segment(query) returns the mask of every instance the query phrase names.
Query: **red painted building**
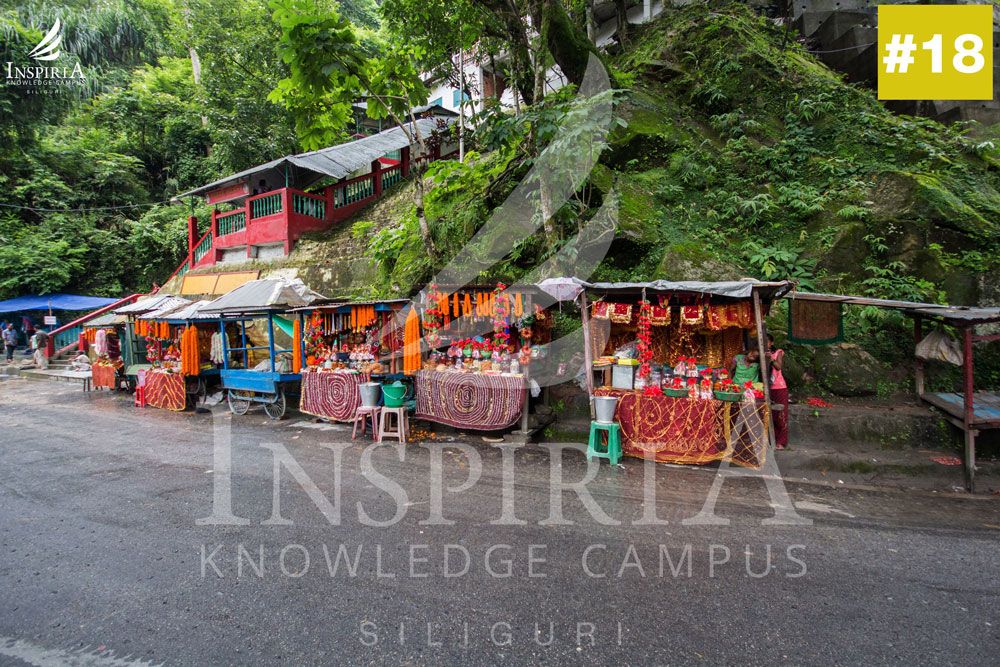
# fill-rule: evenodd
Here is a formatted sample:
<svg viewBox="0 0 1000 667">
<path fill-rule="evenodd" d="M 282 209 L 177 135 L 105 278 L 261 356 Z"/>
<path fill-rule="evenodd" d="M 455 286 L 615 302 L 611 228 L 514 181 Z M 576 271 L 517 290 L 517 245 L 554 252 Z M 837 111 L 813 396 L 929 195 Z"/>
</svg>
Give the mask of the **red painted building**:
<svg viewBox="0 0 1000 667">
<path fill-rule="evenodd" d="M 416 110 L 423 116 L 407 126 L 407 131 L 396 127 L 343 144 L 315 151 L 280 158 L 184 193 L 180 197 L 203 196 L 213 207 L 210 229 L 198 238 L 196 218 L 188 218 L 188 257 L 173 275 L 222 262 L 242 262 L 251 259 L 268 259 L 287 256 L 302 234 L 324 230 L 351 217 L 362 208 L 380 197 L 386 189 L 409 176 L 411 170 L 453 152 L 445 139 L 438 138 L 456 114 L 440 107 Z M 422 154 L 414 137 L 417 130 L 430 148 Z"/>
</svg>

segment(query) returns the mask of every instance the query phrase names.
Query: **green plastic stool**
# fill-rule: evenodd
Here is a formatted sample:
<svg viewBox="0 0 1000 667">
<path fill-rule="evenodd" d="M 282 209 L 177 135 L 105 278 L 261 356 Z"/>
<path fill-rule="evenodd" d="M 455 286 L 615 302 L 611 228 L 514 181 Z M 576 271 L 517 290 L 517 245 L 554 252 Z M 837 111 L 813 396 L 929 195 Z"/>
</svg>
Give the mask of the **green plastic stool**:
<svg viewBox="0 0 1000 667">
<path fill-rule="evenodd" d="M 590 427 L 589 440 L 587 452 L 587 459 L 600 458 L 608 459 L 612 465 L 618 464 L 622 457 L 621 436 L 620 424 L 616 422 L 610 423 L 603 423 L 593 420 Z M 607 433 L 607 445 L 605 449 L 601 431 Z"/>
</svg>

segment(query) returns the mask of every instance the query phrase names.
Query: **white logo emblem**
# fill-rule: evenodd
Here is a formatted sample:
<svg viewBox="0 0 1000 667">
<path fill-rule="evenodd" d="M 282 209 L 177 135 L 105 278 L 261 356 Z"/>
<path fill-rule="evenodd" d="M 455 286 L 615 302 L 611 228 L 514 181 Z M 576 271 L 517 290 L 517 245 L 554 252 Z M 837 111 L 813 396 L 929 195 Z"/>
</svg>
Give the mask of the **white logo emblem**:
<svg viewBox="0 0 1000 667">
<path fill-rule="evenodd" d="M 60 54 L 59 47 L 62 40 L 61 21 L 57 18 L 55 23 L 41 41 L 28 55 L 36 60 L 49 61 L 59 58 Z"/>
</svg>

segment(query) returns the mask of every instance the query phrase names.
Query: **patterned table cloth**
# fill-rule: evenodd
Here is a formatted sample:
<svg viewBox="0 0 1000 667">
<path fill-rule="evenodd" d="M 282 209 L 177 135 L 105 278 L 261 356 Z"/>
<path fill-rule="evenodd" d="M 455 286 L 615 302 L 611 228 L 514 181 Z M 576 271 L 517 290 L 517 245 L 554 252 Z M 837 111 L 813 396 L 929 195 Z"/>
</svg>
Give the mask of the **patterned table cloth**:
<svg viewBox="0 0 1000 667">
<path fill-rule="evenodd" d="M 606 387 L 595 389 L 595 395 L 618 396 L 615 418 L 621 424 L 623 453 L 629 456 L 664 462 L 686 464 L 702 464 L 727 458 L 733 463 L 750 467 L 759 467 L 763 462 L 767 444 L 766 418 L 767 410 L 764 404 L 752 404 L 662 396 L 646 396 L 637 391 L 618 390 Z"/>
<path fill-rule="evenodd" d="M 416 374 L 416 418 L 443 424 L 462 429 L 487 431 L 504 429 L 516 424 L 522 415 L 527 385 L 524 377 L 500 375 L 496 376 L 448 371 L 443 372 L 423 370 Z"/>
<path fill-rule="evenodd" d="M 93 388 L 103 388 L 114 389 L 117 387 L 116 376 L 116 370 L 114 366 L 102 364 L 95 364 L 91 366 L 92 378 L 92 384 Z"/>
<path fill-rule="evenodd" d="M 353 420 L 357 409 L 361 404 L 359 385 L 367 381 L 367 376 L 360 373 L 348 373 L 313 371 L 302 372 L 300 408 L 301 412 L 337 421 L 346 422 Z"/>
<path fill-rule="evenodd" d="M 186 406 L 186 385 L 184 376 L 179 373 L 172 373 L 160 371 L 151 371 L 145 374 L 145 395 L 147 404 L 159 408 L 175 411 L 183 411 Z"/>
</svg>

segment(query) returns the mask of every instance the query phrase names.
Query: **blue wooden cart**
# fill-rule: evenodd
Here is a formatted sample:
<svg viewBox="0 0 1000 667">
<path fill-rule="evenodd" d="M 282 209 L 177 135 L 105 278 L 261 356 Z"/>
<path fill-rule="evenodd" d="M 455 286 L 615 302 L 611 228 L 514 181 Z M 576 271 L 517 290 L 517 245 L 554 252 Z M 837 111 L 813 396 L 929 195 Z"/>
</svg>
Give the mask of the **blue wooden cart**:
<svg viewBox="0 0 1000 667">
<path fill-rule="evenodd" d="M 288 396 L 299 393 L 301 373 L 281 371 L 278 355 L 293 353 L 292 348 L 279 348 L 275 341 L 276 317 L 284 314 L 302 320 L 302 313 L 288 313 L 293 309 L 305 306 L 322 297 L 298 282 L 276 279 L 267 279 L 248 282 L 202 308 L 203 313 L 214 312 L 219 314 L 219 329 L 222 336 L 224 365 L 220 372 L 221 384 L 226 393 L 231 413 L 244 416 L 253 404 L 260 404 L 271 419 L 281 419 L 287 411 Z M 267 345 L 253 345 L 247 333 L 247 322 L 266 320 Z M 255 370 L 251 368 L 251 351 L 267 350 L 268 355 L 267 370 Z M 238 328 L 238 345 L 232 346 L 226 333 L 226 324 L 235 324 Z M 234 356 L 242 367 L 234 367 Z"/>
<path fill-rule="evenodd" d="M 274 326 L 275 312 L 269 312 L 260 314 L 226 318 L 222 319 L 219 324 L 224 346 L 224 365 L 220 372 L 222 387 L 227 393 L 228 403 L 232 414 L 245 415 L 253 403 L 262 404 L 265 412 L 271 419 L 280 419 L 286 413 L 289 394 L 298 394 L 301 378 L 300 373 L 278 371 L 278 354 L 294 352 L 291 348 L 278 348 L 275 343 Z M 252 346 L 247 335 L 247 322 L 266 316 L 268 344 L 264 346 Z M 250 369 L 250 352 L 255 350 L 267 350 L 270 370 L 263 371 Z M 236 323 L 239 328 L 241 346 L 230 347 L 225 331 L 226 323 Z M 243 368 L 231 368 L 230 361 L 233 352 L 242 357 Z"/>
</svg>

